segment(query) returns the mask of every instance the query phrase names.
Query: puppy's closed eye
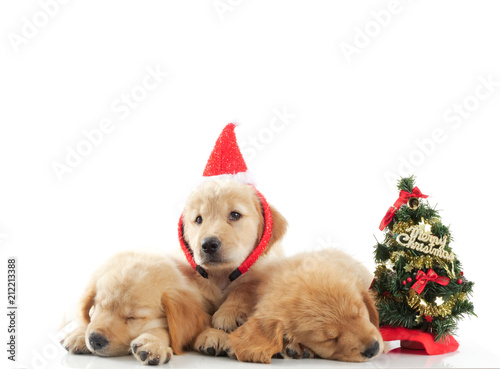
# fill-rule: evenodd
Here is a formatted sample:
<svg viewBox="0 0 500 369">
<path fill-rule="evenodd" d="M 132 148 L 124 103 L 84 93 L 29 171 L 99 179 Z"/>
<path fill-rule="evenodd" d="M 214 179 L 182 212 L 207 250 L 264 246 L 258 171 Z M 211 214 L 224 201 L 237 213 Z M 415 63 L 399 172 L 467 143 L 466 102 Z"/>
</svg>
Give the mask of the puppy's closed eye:
<svg viewBox="0 0 500 369">
<path fill-rule="evenodd" d="M 329 338 L 321 342 L 325 343 L 329 342 L 333 343 L 337 343 L 339 338 L 337 337 L 333 337 L 335 338 Z"/>
<path fill-rule="evenodd" d="M 331 331 L 327 331 L 322 335 L 319 336 L 323 339 L 320 339 L 321 344 L 322 343 L 334 343 L 338 342 L 340 335 L 336 332 Z"/>
<path fill-rule="evenodd" d="M 128 322 L 138 321 L 140 320 L 147 319 L 144 316 L 135 314 L 130 314 L 125 316 L 125 321 Z"/>
</svg>

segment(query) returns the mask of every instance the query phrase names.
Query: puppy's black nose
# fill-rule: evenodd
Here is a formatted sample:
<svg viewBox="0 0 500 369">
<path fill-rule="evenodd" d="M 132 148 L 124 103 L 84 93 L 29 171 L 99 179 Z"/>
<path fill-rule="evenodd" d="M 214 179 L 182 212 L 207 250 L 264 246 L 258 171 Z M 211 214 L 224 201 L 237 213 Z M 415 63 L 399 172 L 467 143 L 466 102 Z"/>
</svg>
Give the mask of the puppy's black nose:
<svg viewBox="0 0 500 369">
<path fill-rule="evenodd" d="M 207 254 L 213 254 L 217 252 L 221 245 L 221 241 L 218 238 L 214 237 L 207 237 L 202 240 L 201 245 L 202 251 Z"/>
<path fill-rule="evenodd" d="M 97 351 L 102 349 L 106 347 L 109 343 L 107 339 L 104 335 L 95 332 L 91 332 L 89 336 L 89 342 L 93 349 Z"/>
<path fill-rule="evenodd" d="M 380 349 L 380 345 L 379 345 L 378 341 L 376 341 L 373 343 L 365 349 L 366 350 L 362 352 L 362 356 L 368 359 L 369 359 L 377 355 Z"/>
</svg>

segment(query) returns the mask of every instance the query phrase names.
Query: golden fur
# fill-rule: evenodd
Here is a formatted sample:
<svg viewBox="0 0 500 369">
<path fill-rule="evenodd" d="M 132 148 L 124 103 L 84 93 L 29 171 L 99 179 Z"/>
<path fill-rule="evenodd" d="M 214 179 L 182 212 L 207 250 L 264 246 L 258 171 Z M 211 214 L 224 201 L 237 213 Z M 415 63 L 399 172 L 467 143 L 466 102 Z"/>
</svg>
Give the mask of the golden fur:
<svg viewBox="0 0 500 369">
<path fill-rule="evenodd" d="M 256 282 L 253 277 L 254 271 L 263 260 L 269 258 L 269 252 L 276 249 L 285 233 L 287 226 L 286 219 L 271 205 L 273 220 L 273 231 L 265 252 L 249 271 L 230 283 L 228 275 L 244 261 L 260 241 L 264 228 L 264 218 L 261 204 L 253 186 L 230 180 L 211 180 L 202 184 L 192 192 L 187 200 L 183 216 L 183 231 L 184 239 L 193 252 L 194 260 L 208 272 L 208 279 L 203 278 L 186 264 L 183 270 L 191 278 L 197 281 L 201 293 L 212 309 L 212 327 L 228 332 L 232 331 L 245 322 L 255 304 L 254 292 L 256 287 Z M 196 340 L 195 348 L 202 352 L 216 355 L 221 352 L 211 342 L 219 336 L 216 331 L 208 330 Z M 214 238 L 220 241 L 220 248 L 213 256 L 203 252 L 202 247 L 203 239 Z M 232 212 L 236 212 L 242 216 L 236 220 L 231 218 Z M 197 217 L 201 217 L 201 221 L 197 222 Z M 216 351 L 208 350 L 210 347 Z"/>
<path fill-rule="evenodd" d="M 229 335 L 229 343 L 221 337 L 219 344 L 225 349 L 231 349 L 239 361 L 248 361 L 270 363 L 272 355 L 281 351 L 292 352 L 292 356 L 301 357 L 304 351 L 312 352 L 317 356 L 327 359 L 360 362 L 376 356 L 382 351 L 383 341 L 378 329 L 378 315 L 373 298 L 368 290 L 372 277 L 366 268 L 349 256 L 337 250 L 324 250 L 320 252 L 299 254 L 276 264 L 269 263 L 263 270 L 257 293 L 258 304 L 247 322 Z"/>
<path fill-rule="evenodd" d="M 162 364 L 170 360 L 172 353 L 181 354 L 184 349 L 191 348 L 194 338 L 209 325 L 210 315 L 204 311 L 203 302 L 195 286 L 180 272 L 176 261 L 162 255 L 133 252 L 125 252 L 112 257 L 93 274 L 80 302 L 78 327 L 67 335 L 61 343 L 70 353 L 93 353 L 100 356 L 118 356 L 133 353 L 135 357 L 144 364 Z"/>
</svg>

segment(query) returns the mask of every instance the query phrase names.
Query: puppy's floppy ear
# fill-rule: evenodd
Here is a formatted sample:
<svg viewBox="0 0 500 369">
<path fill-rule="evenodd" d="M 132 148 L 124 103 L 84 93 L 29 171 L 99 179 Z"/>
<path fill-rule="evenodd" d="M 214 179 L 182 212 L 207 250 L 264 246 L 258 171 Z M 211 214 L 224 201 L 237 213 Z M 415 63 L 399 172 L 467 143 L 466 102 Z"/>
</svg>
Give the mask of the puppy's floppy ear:
<svg viewBox="0 0 500 369">
<path fill-rule="evenodd" d="M 271 205 L 269 206 L 273 220 L 273 226 L 272 233 L 267 246 L 264 251 L 264 254 L 268 252 L 275 243 L 281 240 L 284 236 L 286 232 L 288 224 L 284 217 L 276 208 Z M 260 236 L 257 241 L 256 245 L 260 242 L 260 238 L 261 238 L 264 231 L 265 220 L 262 211 L 262 206 L 258 197 L 255 195 L 255 205 L 260 215 L 260 222 L 258 230 Z"/>
<path fill-rule="evenodd" d="M 79 311 L 82 319 L 86 324 L 90 324 L 90 317 L 89 312 L 95 302 L 96 290 L 95 280 L 92 280 L 85 289 L 79 305 Z"/>
<path fill-rule="evenodd" d="M 252 316 L 248 321 L 234 331 L 229 335 L 230 345 L 236 356 L 239 361 L 267 363 L 271 363 L 271 357 L 283 349 L 283 344 L 284 332 L 282 323 L 276 319 L 259 319 Z"/>
<path fill-rule="evenodd" d="M 210 322 L 210 318 L 209 314 L 205 312 L 195 295 L 189 291 L 173 290 L 172 291 L 164 292 L 162 296 L 161 302 L 166 314 L 171 343 L 170 344 L 174 353 L 178 355 L 183 353 L 183 348 L 191 344 L 200 332 L 209 326 Z"/>
<path fill-rule="evenodd" d="M 265 253 L 277 242 L 281 240 L 284 236 L 286 232 L 288 225 L 287 221 L 281 213 L 273 206 L 269 204 L 269 206 L 273 220 L 273 228 L 271 236 L 267 246 L 263 253 Z M 256 195 L 254 198 L 254 204 L 260 215 L 259 234 L 261 237 L 264 231 L 265 220 L 262 208 L 262 204 Z M 260 236 L 256 243 L 260 242 Z"/>
<path fill-rule="evenodd" d="M 365 304 L 368 311 L 370 320 L 373 325 L 377 328 L 379 328 L 379 317 L 378 310 L 377 310 L 372 292 L 367 290 L 362 291 L 363 300 L 364 304 Z"/>
<path fill-rule="evenodd" d="M 274 207 L 271 204 L 270 207 L 273 219 L 273 228 L 270 240 L 268 246 L 268 248 L 283 238 L 287 230 L 288 224 L 286 220 L 282 214 Z"/>
</svg>

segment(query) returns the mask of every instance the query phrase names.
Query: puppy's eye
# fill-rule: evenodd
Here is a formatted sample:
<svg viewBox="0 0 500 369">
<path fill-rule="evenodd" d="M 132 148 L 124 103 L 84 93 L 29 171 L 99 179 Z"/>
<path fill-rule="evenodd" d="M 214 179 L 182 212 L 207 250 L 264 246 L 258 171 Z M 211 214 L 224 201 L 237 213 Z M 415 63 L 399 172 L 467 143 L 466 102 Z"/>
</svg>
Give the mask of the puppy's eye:
<svg viewBox="0 0 500 369">
<path fill-rule="evenodd" d="M 128 316 L 125 318 L 126 322 L 138 321 L 139 320 L 144 319 L 144 317 L 132 316 Z"/>
<path fill-rule="evenodd" d="M 234 220 L 239 220 L 241 218 L 241 214 L 237 212 L 234 211 L 229 214 L 229 220 L 236 221 Z"/>
<path fill-rule="evenodd" d="M 195 220 L 196 223 L 198 224 L 202 224 L 202 220 L 203 221 L 201 216 L 197 216 Z"/>
<path fill-rule="evenodd" d="M 339 335 L 335 334 L 331 332 L 325 335 L 327 338 L 323 341 L 324 343 L 331 342 L 335 343 L 338 342 L 339 338 Z"/>
</svg>

